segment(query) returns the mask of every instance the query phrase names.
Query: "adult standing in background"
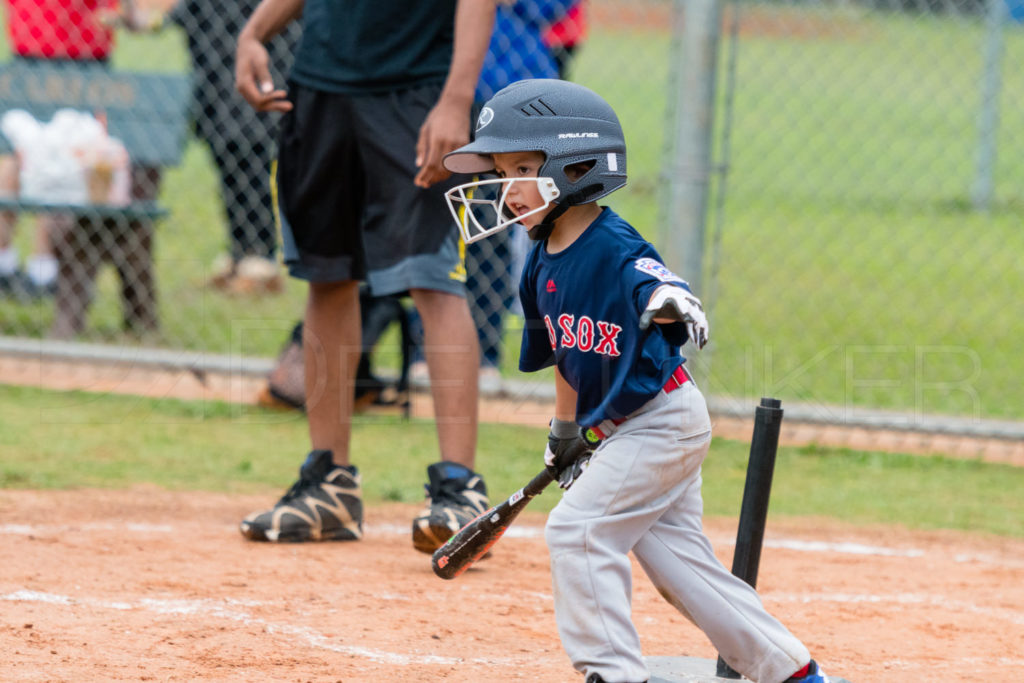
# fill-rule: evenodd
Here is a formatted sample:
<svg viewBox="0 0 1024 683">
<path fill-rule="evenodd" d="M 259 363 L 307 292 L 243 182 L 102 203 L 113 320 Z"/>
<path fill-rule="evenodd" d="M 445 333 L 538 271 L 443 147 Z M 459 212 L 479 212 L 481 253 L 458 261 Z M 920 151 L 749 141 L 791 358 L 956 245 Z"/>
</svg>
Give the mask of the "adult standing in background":
<svg viewBox="0 0 1024 683">
<path fill-rule="evenodd" d="M 273 293 L 282 289 L 279 267 L 276 262 L 277 236 L 272 189 L 272 164 L 275 157 L 279 113 L 256 111 L 234 88 L 236 40 L 246 21 L 258 5 L 258 0 L 178 0 L 169 18 L 184 29 L 192 65 L 193 83 L 193 103 L 192 112 L 196 135 L 208 145 L 218 172 L 228 227 L 228 251 L 214 264 L 211 284 L 216 288 L 235 293 Z M 283 75 L 290 70 L 300 31 L 295 22 L 266 44 L 273 82 L 283 82 Z"/>
<path fill-rule="evenodd" d="M 408 292 L 424 321 L 428 365 L 435 379 L 432 389 L 442 461 L 428 467 L 427 508 L 413 522 L 413 546 L 430 554 L 463 524 L 487 508 L 486 486 L 474 468 L 477 425 L 478 344 L 465 296 L 464 269 L 443 193 L 454 184 L 440 162 L 444 154 L 468 141 L 475 88 L 493 26 L 494 0 L 262 0 L 238 37 L 235 86 L 257 111 L 284 111 L 279 142 L 278 184 L 286 265 L 292 276 L 310 282 L 302 336 L 311 449 L 297 481 L 272 509 L 247 516 L 240 528 L 250 540 L 286 541 L 361 539 L 363 515 L 360 478 L 349 452 L 353 378 L 361 344 L 358 282 L 365 279 L 375 296 Z M 286 89 L 272 79 L 265 43 L 301 15 L 303 33 Z"/>
<path fill-rule="evenodd" d="M 525 235 L 520 231 L 502 231 L 486 239 L 466 245 L 466 269 L 470 308 L 477 329 L 481 352 L 480 387 L 482 392 L 493 393 L 501 389 L 500 365 L 503 351 L 504 322 L 514 303 L 521 262 L 519 255 L 526 252 Z M 481 106 L 499 90 L 516 81 L 531 78 L 558 78 L 558 64 L 542 38 L 549 27 L 563 19 L 567 11 L 578 0 L 499 0 L 494 29 L 476 91 L 477 104 Z M 425 365 L 417 353 L 411 374 L 419 383 L 428 380 Z M 419 341 L 421 327 L 417 318 L 413 316 L 413 335 Z"/>
</svg>

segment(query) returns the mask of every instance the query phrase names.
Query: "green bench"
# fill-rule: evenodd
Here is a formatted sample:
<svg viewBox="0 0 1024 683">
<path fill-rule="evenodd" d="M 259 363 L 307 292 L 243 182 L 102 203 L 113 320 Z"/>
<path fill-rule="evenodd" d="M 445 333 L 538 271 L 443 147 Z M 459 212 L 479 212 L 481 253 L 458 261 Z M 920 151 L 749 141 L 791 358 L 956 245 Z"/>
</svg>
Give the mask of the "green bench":
<svg viewBox="0 0 1024 683">
<path fill-rule="evenodd" d="M 168 213 L 157 201 L 162 167 L 179 165 L 188 133 L 187 120 L 191 91 L 189 77 L 179 74 L 154 74 L 115 71 L 102 64 L 17 60 L 0 65 L 0 113 L 23 108 L 40 121 L 49 121 L 58 109 L 69 108 L 105 116 L 109 134 L 123 141 L 132 165 L 131 202 L 127 205 L 39 203 L 15 198 L 0 199 L 0 210 L 52 213 L 57 227 L 52 238 L 59 268 L 55 298 L 55 313 L 51 336 L 67 339 L 81 331 L 92 297 L 98 270 L 104 262 L 111 262 L 119 273 L 125 327 L 142 333 L 158 328 L 155 279 L 153 272 L 153 230 L 155 221 Z M 0 153 L 11 153 L 10 143 L 0 134 Z"/>
</svg>

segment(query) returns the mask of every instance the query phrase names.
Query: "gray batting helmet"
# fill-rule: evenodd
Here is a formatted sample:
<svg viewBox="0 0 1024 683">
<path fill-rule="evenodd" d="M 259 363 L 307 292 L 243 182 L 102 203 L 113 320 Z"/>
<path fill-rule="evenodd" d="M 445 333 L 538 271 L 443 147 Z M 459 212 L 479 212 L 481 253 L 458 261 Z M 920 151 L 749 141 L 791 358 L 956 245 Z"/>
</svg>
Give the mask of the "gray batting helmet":
<svg viewBox="0 0 1024 683">
<path fill-rule="evenodd" d="M 626 149 L 622 128 L 614 111 L 603 98 L 582 85 L 555 79 L 530 79 L 511 84 L 497 93 L 485 104 L 478 118 L 474 141 L 446 155 L 444 165 L 450 171 L 462 173 L 480 173 L 494 170 L 491 154 L 539 150 L 546 158 L 537 175 L 552 178 L 560 193 L 557 203 L 569 206 L 595 201 L 626 184 Z M 591 169 L 573 182 L 565 172 L 565 167 L 580 163 L 593 164 Z"/>
</svg>

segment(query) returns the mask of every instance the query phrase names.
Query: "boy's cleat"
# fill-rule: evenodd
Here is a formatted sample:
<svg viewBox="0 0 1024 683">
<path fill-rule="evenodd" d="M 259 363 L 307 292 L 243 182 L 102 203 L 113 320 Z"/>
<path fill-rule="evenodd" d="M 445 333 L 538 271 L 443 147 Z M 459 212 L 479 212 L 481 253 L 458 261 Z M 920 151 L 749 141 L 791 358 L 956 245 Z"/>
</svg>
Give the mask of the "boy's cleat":
<svg viewBox="0 0 1024 683">
<path fill-rule="evenodd" d="M 427 494 L 426 506 L 422 513 L 413 520 L 412 529 L 413 544 L 416 550 L 431 554 L 466 524 L 489 508 L 486 487 L 482 477 L 464 466 L 449 462 L 439 462 L 427 467 L 429 483 L 425 486 Z"/>
<path fill-rule="evenodd" d="M 300 469 L 300 478 L 270 510 L 251 514 L 240 523 L 240 531 L 248 540 L 276 542 L 294 542 L 340 540 L 359 540 L 362 536 L 363 507 L 361 498 L 360 477 L 355 467 L 337 466 L 333 464 L 331 451 L 313 450 Z"/>
</svg>

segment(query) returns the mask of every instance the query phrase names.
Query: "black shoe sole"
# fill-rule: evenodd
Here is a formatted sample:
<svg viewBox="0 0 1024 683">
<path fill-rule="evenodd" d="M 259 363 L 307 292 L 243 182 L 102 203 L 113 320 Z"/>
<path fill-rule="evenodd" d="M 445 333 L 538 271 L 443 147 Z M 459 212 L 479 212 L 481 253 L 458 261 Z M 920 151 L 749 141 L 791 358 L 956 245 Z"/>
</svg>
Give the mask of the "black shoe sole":
<svg viewBox="0 0 1024 683">
<path fill-rule="evenodd" d="M 317 538 L 307 529 L 296 530 L 281 534 L 275 539 L 269 538 L 266 534 L 266 530 L 252 525 L 248 525 L 243 522 L 240 526 L 240 531 L 243 536 L 250 541 L 274 543 L 293 543 L 339 541 L 356 541 L 361 539 L 361 532 L 358 536 L 348 529 L 335 529 L 322 532 Z"/>
<path fill-rule="evenodd" d="M 414 548 L 421 553 L 432 554 L 458 531 L 441 522 L 428 518 L 418 518 L 412 521 L 412 540 Z"/>
</svg>

